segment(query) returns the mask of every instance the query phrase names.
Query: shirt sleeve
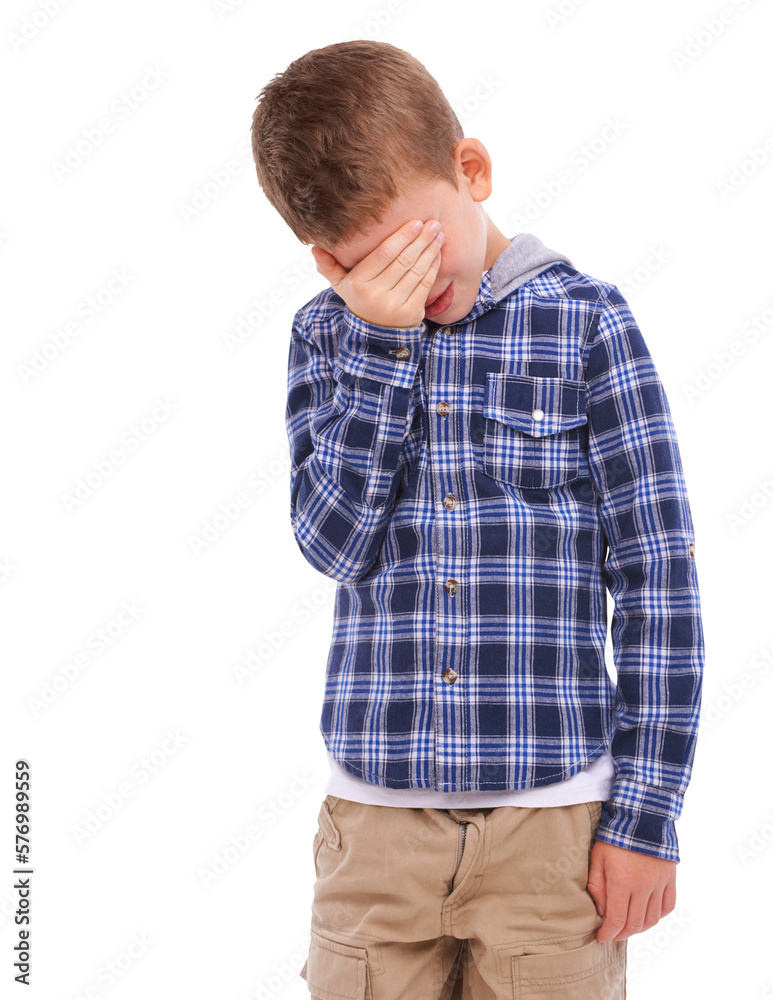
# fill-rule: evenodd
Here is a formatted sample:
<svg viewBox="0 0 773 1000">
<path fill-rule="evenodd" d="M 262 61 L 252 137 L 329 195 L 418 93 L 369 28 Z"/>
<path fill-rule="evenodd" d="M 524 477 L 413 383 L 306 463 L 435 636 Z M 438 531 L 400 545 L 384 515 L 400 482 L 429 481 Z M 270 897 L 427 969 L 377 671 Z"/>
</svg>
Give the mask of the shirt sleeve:
<svg viewBox="0 0 773 1000">
<path fill-rule="evenodd" d="M 286 424 L 291 456 L 291 524 L 296 541 L 306 560 L 323 574 L 340 581 L 352 581 L 364 576 L 374 563 L 392 517 L 400 484 L 406 483 L 421 442 L 421 380 L 417 373 L 421 358 L 421 339 L 427 327 L 395 328 L 368 324 L 346 308 L 330 310 L 328 317 L 313 323 L 301 309 L 294 318 L 289 354 Z M 338 339 L 336 357 L 319 345 L 329 344 Z"/>
<path fill-rule="evenodd" d="M 611 285 L 591 337 L 586 374 L 588 392 L 589 457 L 593 479 L 600 498 L 600 515 L 608 552 L 600 572 L 614 602 L 611 633 L 617 681 L 616 724 L 610 748 L 617 771 L 610 798 L 602 808 L 596 839 L 679 863 L 675 822 L 682 810 L 684 793 L 690 781 L 698 729 L 704 662 L 704 642 L 695 558 L 694 529 L 678 445 L 667 398 L 649 351 L 627 303 L 617 287 Z"/>
</svg>

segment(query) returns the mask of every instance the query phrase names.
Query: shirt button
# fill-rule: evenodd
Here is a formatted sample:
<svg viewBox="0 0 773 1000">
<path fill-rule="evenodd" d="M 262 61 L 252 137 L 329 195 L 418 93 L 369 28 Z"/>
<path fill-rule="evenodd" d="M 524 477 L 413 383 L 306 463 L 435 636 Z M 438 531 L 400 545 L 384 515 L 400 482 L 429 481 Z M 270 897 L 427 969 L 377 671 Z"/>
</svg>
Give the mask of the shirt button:
<svg viewBox="0 0 773 1000">
<path fill-rule="evenodd" d="M 451 326 L 447 326 L 443 328 L 443 332 L 447 335 L 453 335 L 455 332 L 455 328 Z"/>
<path fill-rule="evenodd" d="M 443 503 L 446 508 L 450 510 L 454 509 L 458 502 L 456 497 L 448 493 L 443 499 Z"/>
<path fill-rule="evenodd" d="M 406 359 L 410 357 L 410 349 L 406 347 L 401 347 L 395 351 L 395 357 L 400 360 Z"/>
<path fill-rule="evenodd" d="M 442 401 L 438 403 L 436 408 L 438 413 L 442 415 L 445 415 L 449 413 L 451 409 L 451 407 L 449 403 L 445 401 Z"/>
<path fill-rule="evenodd" d="M 533 410 L 531 416 L 535 421 L 539 421 L 543 420 L 545 415 L 542 409 L 537 408 Z"/>
<path fill-rule="evenodd" d="M 695 557 L 695 547 L 694 543 L 690 543 L 689 546 L 689 553 L 691 557 Z"/>
<path fill-rule="evenodd" d="M 451 668 L 448 668 L 443 672 L 442 677 L 445 682 L 449 684 L 453 684 L 459 675 Z"/>
<path fill-rule="evenodd" d="M 449 578 L 444 585 L 447 592 L 451 595 L 455 595 L 457 592 L 459 586 L 458 581 L 452 578 Z"/>
</svg>

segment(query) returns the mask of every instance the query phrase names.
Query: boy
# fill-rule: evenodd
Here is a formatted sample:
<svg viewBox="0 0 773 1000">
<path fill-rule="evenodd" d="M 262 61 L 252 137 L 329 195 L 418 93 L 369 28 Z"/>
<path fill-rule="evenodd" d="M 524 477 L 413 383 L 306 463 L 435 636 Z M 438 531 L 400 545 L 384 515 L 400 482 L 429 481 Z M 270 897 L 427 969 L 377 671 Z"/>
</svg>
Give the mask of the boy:
<svg viewBox="0 0 773 1000">
<path fill-rule="evenodd" d="M 252 121 L 253 152 L 263 192 L 303 243 L 311 243 L 318 270 L 331 284 L 295 313 L 289 355 L 287 425 L 291 451 L 291 522 L 296 542 L 311 565 L 338 581 L 320 727 L 332 767 L 312 851 L 316 870 L 309 954 L 300 975 L 317 998 L 557 998 L 624 998 L 627 937 L 653 926 L 675 907 L 676 826 L 692 771 L 701 696 L 703 645 L 692 519 L 668 401 L 641 333 L 617 287 L 583 273 L 531 234 L 504 237 L 481 207 L 491 192 L 491 159 L 480 141 L 466 137 L 438 85 L 417 59 L 387 43 L 352 41 L 310 51 L 263 87 Z M 605 669 L 606 589 L 614 599 L 612 626 L 616 686 Z"/>
</svg>

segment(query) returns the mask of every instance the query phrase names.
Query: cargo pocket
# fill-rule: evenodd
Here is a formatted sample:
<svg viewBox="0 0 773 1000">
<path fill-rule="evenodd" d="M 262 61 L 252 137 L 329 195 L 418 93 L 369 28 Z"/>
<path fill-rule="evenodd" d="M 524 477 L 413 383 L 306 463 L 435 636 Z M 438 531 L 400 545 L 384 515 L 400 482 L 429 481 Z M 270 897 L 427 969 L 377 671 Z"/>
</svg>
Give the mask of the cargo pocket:
<svg viewBox="0 0 773 1000">
<path fill-rule="evenodd" d="M 486 379 L 483 414 L 485 419 L 483 458 L 483 470 L 492 477 L 520 488 L 551 488 L 590 474 L 587 456 L 587 391 L 585 382 L 566 378 L 523 375 L 489 372 Z"/>
<path fill-rule="evenodd" d="M 368 975 L 367 949 L 335 941 L 312 929 L 308 957 L 299 975 L 306 980 L 310 994 L 319 1000 L 365 1000 L 371 996 Z"/>
<path fill-rule="evenodd" d="M 626 957 L 627 939 L 599 942 L 595 938 L 588 944 L 579 948 L 544 954 L 523 954 L 511 956 L 511 963 L 514 1000 L 598 1000 L 624 1000 L 626 993 Z"/>
</svg>

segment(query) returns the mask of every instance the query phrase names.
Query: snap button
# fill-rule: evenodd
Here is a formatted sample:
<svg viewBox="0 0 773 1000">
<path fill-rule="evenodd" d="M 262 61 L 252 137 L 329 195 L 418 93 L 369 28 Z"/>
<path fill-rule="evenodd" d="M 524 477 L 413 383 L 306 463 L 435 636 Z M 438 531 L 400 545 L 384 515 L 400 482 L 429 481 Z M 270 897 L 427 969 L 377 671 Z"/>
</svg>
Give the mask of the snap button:
<svg viewBox="0 0 773 1000">
<path fill-rule="evenodd" d="M 443 503 L 446 508 L 450 510 L 454 509 L 458 502 L 456 497 L 448 493 L 443 499 Z"/>
<path fill-rule="evenodd" d="M 442 677 L 445 682 L 449 684 L 453 684 L 458 676 L 456 672 L 451 668 L 448 668 L 443 672 Z"/>
<path fill-rule="evenodd" d="M 406 359 L 410 357 L 410 349 L 406 347 L 401 347 L 395 351 L 395 358 L 402 360 Z"/>
<path fill-rule="evenodd" d="M 448 402 L 444 401 L 440 401 L 437 405 L 436 409 L 439 415 L 445 415 L 449 413 L 451 409 L 451 407 Z"/>
<path fill-rule="evenodd" d="M 532 411 L 531 417 L 536 421 L 540 421 L 543 420 L 545 415 L 542 409 L 537 408 Z"/>
<path fill-rule="evenodd" d="M 458 589 L 458 581 L 452 578 L 449 578 L 444 585 L 447 592 L 452 596 L 456 594 Z"/>
</svg>

